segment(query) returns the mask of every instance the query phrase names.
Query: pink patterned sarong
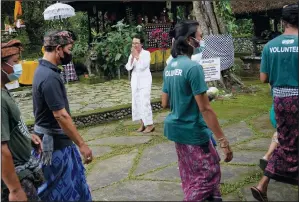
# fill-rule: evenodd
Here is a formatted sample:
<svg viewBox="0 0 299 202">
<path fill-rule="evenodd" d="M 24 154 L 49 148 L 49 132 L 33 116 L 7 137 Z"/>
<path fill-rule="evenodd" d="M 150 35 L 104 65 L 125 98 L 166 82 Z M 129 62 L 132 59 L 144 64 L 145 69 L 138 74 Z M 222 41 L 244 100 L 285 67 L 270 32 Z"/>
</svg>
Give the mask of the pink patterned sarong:
<svg viewBox="0 0 299 202">
<path fill-rule="evenodd" d="M 176 150 L 178 157 L 178 161 L 181 179 L 182 183 L 182 187 L 184 194 L 184 201 L 203 201 L 207 200 L 212 201 L 222 201 L 220 190 L 220 181 L 221 177 L 220 164 L 220 158 L 216 150 L 211 141 L 210 141 L 203 145 L 198 146 L 196 145 L 190 145 L 175 143 Z"/>
</svg>

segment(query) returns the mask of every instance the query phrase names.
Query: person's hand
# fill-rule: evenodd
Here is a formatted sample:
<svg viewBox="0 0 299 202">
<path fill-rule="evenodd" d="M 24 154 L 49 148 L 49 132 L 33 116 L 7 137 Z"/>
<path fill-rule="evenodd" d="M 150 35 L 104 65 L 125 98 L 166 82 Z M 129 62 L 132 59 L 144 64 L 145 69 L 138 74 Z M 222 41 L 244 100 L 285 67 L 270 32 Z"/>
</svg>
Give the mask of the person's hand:
<svg viewBox="0 0 299 202">
<path fill-rule="evenodd" d="M 14 191 L 11 191 L 9 194 L 9 201 L 28 201 L 27 197 L 23 189 L 21 188 Z"/>
<path fill-rule="evenodd" d="M 42 151 L 42 142 L 39 136 L 35 134 L 32 134 L 31 137 L 32 142 L 34 143 L 34 147 L 36 150 L 39 155 Z"/>
<path fill-rule="evenodd" d="M 79 147 L 80 152 L 84 159 L 84 164 L 88 164 L 92 162 L 93 157 L 92 154 L 92 150 L 84 143 L 85 144 L 81 144 L 83 145 Z"/>
<path fill-rule="evenodd" d="M 136 48 L 132 47 L 131 52 L 133 58 L 138 58 L 139 57 L 139 53 L 137 52 Z"/>
<path fill-rule="evenodd" d="M 219 139 L 219 145 L 223 152 L 225 157 L 224 160 L 224 162 L 230 162 L 233 158 L 233 153 L 230 147 L 228 140 L 224 137 L 224 138 Z"/>
</svg>

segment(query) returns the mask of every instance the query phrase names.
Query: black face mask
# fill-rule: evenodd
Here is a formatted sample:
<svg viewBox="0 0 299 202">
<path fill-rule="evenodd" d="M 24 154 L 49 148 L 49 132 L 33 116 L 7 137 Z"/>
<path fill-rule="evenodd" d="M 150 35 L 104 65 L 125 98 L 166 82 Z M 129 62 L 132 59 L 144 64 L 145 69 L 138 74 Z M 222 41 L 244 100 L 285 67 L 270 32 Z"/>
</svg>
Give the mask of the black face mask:
<svg viewBox="0 0 299 202">
<path fill-rule="evenodd" d="M 72 60 L 72 54 L 69 54 L 65 52 L 62 53 L 64 53 L 64 57 L 62 59 L 60 56 L 61 64 L 61 65 L 65 65 L 69 64 Z"/>
</svg>

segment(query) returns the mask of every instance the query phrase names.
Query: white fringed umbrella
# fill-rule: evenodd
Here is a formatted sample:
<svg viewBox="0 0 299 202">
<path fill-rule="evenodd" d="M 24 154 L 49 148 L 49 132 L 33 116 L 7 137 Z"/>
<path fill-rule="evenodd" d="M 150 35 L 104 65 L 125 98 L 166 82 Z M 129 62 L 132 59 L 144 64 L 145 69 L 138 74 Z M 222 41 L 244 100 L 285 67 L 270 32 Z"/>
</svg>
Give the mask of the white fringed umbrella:
<svg viewBox="0 0 299 202">
<path fill-rule="evenodd" d="M 75 16 L 75 11 L 73 7 L 67 4 L 56 2 L 58 3 L 54 3 L 56 4 L 50 5 L 48 8 L 47 7 L 43 13 L 44 17 L 44 20 L 61 20 L 65 18 L 69 18 L 70 17 Z M 68 79 L 66 76 L 67 80 L 67 85 L 68 83 Z M 66 74 L 68 73 L 66 72 L 65 72 Z M 62 30 L 62 27 L 61 28 Z"/>
<path fill-rule="evenodd" d="M 70 17 L 75 16 L 75 11 L 73 7 L 67 4 L 60 3 L 56 3 L 45 9 L 44 13 L 44 20 L 53 20 L 66 18 Z"/>
</svg>

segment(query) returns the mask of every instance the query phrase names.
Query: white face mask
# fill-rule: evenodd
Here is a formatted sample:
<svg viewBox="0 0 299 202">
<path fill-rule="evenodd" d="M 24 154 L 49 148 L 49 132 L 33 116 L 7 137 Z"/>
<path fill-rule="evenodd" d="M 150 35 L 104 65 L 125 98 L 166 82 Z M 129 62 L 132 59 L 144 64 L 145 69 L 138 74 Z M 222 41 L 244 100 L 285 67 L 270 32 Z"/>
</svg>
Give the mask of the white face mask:
<svg viewBox="0 0 299 202">
<path fill-rule="evenodd" d="M 2 69 L 1 69 L 3 73 L 5 73 L 7 76 L 9 80 L 10 81 L 14 81 L 19 79 L 22 73 L 22 64 L 18 63 L 20 64 L 11 65 L 7 63 L 6 64 L 11 67 L 12 67 L 14 72 L 13 72 L 9 74 L 8 74 Z"/>
</svg>

